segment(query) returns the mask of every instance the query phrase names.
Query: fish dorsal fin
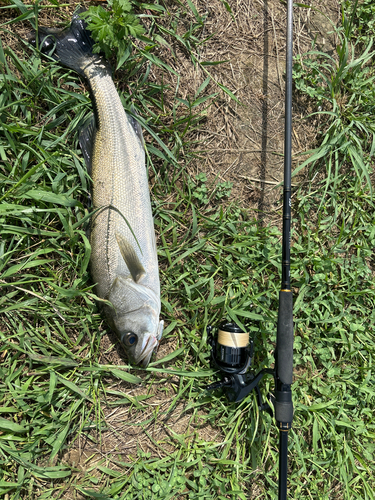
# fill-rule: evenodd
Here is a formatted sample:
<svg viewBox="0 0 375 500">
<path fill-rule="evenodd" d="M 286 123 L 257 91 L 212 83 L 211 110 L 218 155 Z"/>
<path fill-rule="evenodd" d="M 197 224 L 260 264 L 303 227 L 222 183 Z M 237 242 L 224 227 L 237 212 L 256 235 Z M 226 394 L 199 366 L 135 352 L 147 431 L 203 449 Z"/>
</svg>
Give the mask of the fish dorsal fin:
<svg viewBox="0 0 375 500">
<path fill-rule="evenodd" d="M 96 132 L 96 122 L 95 117 L 93 114 L 87 123 L 84 125 L 80 133 L 79 138 L 79 142 L 85 161 L 89 175 L 91 175 L 92 169 L 92 162 L 93 154 Z"/>
<path fill-rule="evenodd" d="M 116 233 L 115 235 L 122 256 L 130 272 L 132 277 L 135 282 L 139 282 L 146 274 L 146 272 L 135 251 L 134 248 L 122 234 Z"/>
<path fill-rule="evenodd" d="M 130 110 L 133 116 L 129 115 L 128 116 L 128 117 L 132 127 L 134 130 L 142 146 L 144 147 L 144 141 L 142 129 L 140 124 L 134 116 L 138 116 L 138 114 L 134 106 L 132 104 Z"/>
</svg>

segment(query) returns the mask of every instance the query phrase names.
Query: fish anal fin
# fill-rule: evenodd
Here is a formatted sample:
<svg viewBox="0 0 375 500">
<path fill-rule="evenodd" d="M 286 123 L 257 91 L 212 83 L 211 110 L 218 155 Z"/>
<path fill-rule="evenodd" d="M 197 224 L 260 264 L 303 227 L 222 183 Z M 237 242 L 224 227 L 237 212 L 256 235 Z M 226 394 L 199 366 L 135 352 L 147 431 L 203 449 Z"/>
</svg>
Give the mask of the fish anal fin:
<svg viewBox="0 0 375 500">
<path fill-rule="evenodd" d="M 87 121 L 80 132 L 79 138 L 79 142 L 85 161 L 89 175 L 91 176 L 92 170 L 92 162 L 93 154 L 96 132 L 96 121 L 94 115 Z"/>
<path fill-rule="evenodd" d="M 122 256 L 130 272 L 132 277 L 135 282 L 139 282 L 146 274 L 146 272 L 135 251 L 134 248 L 122 234 L 116 232 L 115 236 Z"/>
</svg>

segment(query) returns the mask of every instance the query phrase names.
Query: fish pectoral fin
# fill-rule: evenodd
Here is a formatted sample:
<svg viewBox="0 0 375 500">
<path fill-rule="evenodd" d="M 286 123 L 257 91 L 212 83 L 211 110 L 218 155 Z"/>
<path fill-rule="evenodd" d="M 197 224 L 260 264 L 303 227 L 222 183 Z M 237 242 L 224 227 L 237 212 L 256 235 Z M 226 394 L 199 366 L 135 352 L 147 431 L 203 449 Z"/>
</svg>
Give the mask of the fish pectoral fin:
<svg viewBox="0 0 375 500">
<path fill-rule="evenodd" d="M 92 171 L 92 162 L 93 154 L 96 132 L 96 122 L 95 117 L 93 114 L 87 123 L 84 125 L 80 132 L 79 138 L 79 142 L 85 161 L 88 172 L 91 177 Z"/>
<path fill-rule="evenodd" d="M 135 251 L 133 247 L 124 236 L 117 232 L 115 235 L 122 256 L 130 272 L 132 277 L 135 282 L 139 282 L 146 274 L 146 272 Z"/>
<path fill-rule="evenodd" d="M 117 275 L 110 288 L 107 298 L 112 304 L 116 314 L 118 315 L 122 315 L 145 308 L 150 308 L 155 311 L 160 311 L 160 300 L 151 289 L 141 284 L 135 283 L 130 275 Z"/>
</svg>

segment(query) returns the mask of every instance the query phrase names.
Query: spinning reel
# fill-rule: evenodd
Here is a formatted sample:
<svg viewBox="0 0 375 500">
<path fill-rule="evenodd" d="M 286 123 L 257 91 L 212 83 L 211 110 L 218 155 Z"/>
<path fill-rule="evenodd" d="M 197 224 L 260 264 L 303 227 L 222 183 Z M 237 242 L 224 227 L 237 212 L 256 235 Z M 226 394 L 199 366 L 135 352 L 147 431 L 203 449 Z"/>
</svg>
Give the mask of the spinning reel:
<svg viewBox="0 0 375 500">
<path fill-rule="evenodd" d="M 264 410 L 272 416 L 273 412 L 271 408 L 267 402 L 263 402 L 260 390 L 258 385 L 263 376 L 267 374 L 275 375 L 273 370 L 269 369 L 264 369 L 255 375 L 251 368 L 251 363 L 253 355 L 253 340 L 249 338 L 249 333 L 244 332 L 237 324 L 225 321 L 217 328 L 210 326 L 207 327 L 208 342 L 211 346 L 211 360 L 212 366 L 220 371 L 222 376 L 222 380 L 208 386 L 207 390 L 223 389 L 227 397 L 230 402 L 238 402 L 245 398 L 252 390 L 256 391 L 258 405 L 260 410 Z"/>
</svg>

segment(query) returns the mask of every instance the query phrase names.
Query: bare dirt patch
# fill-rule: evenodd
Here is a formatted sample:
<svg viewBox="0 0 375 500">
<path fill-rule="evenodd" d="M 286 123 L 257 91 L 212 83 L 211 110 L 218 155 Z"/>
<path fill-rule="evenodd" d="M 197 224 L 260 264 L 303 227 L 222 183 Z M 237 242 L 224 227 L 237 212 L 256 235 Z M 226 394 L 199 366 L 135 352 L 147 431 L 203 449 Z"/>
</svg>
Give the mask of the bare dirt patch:
<svg viewBox="0 0 375 500">
<path fill-rule="evenodd" d="M 207 112 L 207 117 L 202 127 L 191 139 L 200 155 L 200 159 L 189 164 L 188 169 L 192 177 L 204 171 L 211 181 L 229 181 L 234 183 L 232 198 L 236 198 L 258 218 L 265 223 L 278 223 L 281 219 L 280 188 L 276 188 L 283 178 L 284 118 L 286 35 L 286 8 L 280 2 L 271 0 L 250 2 L 245 0 L 230 4 L 232 13 L 228 13 L 223 3 L 194 2 L 200 15 L 206 19 L 203 35 L 211 38 L 200 50 L 200 62 L 226 61 L 220 65 L 207 67 L 214 81 L 230 89 L 237 98 L 238 103 L 222 92 Z M 315 38 L 318 49 L 332 52 L 336 42 L 334 34 L 326 34 L 339 19 L 339 3 L 334 0 L 327 2 L 317 2 L 316 9 L 294 9 L 294 54 L 303 53 L 311 48 L 311 42 Z M 316 136 L 316 123 L 303 119 L 311 110 L 305 102 L 295 98 L 293 105 L 293 150 L 294 166 L 298 165 L 298 155 L 312 147 Z M 193 94 L 208 75 L 200 68 L 193 66 L 185 53 L 176 45 L 177 60 L 171 58 L 166 51 L 163 55 L 181 76 L 179 91 L 182 98 Z M 219 89 L 212 82 L 208 90 L 213 93 Z M 172 102 L 172 93 L 176 87 L 172 79 L 169 83 L 172 90 L 170 96 Z M 297 184 L 303 177 L 294 179 Z M 190 17 L 185 23 L 194 21 Z"/>
</svg>

